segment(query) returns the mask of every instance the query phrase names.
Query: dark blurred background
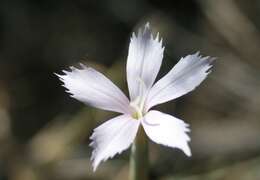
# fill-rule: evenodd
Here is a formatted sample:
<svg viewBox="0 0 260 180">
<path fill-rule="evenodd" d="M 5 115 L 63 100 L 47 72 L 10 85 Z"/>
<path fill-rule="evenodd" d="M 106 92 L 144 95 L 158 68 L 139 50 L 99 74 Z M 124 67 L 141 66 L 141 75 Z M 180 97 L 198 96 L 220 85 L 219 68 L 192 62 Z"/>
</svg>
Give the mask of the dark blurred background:
<svg viewBox="0 0 260 180">
<path fill-rule="evenodd" d="M 90 157 L 89 137 L 93 128 L 115 115 L 114 114 L 89 107 L 71 98 L 65 92 L 54 72 L 58 73 L 72 65 L 77 66 L 79 62 L 92 66 L 104 73 L 126 92 L 125 67 L 130 36 L 132 32 L 149 21 L 155 33 L 159 31 L 166 49 L 162 68 L 159 76 L 165 74 L 183 56 L 199 51 L 203 54 L 218 57 L 212 73 L 195 91 L 175 101 L 156 107 L 165 112 L 173 114 L 191 124 L 191 148 L 194 155 L 189 159 L 180 151 L 150 143 L 150 180 L 260 180 L 260 175 L 260 75 L 260 1 L 256 0 L 245 1 L 241 0 L 178 0 L 174 1 L 144 0 L 95 0 L 76 0 L 72 1 L 60 0 L 0 0 L 0 180 L 48 180 L 127 179 L 128 173 L 129 150 L 100 165 L 96 173 L 92 172 Z"/>
</svg>

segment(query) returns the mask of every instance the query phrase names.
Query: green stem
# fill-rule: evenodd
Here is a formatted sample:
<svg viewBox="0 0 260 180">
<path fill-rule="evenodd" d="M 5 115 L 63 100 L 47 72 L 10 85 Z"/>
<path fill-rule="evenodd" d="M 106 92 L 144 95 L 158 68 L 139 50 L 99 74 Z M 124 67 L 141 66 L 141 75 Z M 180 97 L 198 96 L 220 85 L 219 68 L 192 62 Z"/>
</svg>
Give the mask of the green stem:
<svg viewBox="0 0 260 180">
<path fill-rule="evenodd" d="M 131 149 L 130 166 L 130 180 L 148 180 L 148 141 L 145 133 L 143 127 L 140 126 L 135 140 L 133 144 Z"/>
</svg>

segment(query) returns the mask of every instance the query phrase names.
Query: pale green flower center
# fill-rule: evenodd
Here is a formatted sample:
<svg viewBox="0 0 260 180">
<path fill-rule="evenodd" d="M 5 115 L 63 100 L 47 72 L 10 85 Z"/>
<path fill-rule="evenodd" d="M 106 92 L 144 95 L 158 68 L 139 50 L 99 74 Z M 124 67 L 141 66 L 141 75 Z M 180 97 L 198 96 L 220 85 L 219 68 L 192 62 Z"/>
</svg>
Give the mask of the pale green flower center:
<svg viewBox="0 0 260 180">
<path fill-rule="evenodd" d="M 143 97 L 137 97 L 135 100 L 130 103 L 130 105 L 133 109 L 134 111 L 132 115 L 133 118 L 135 119 L 139 119 L 143 117 L 144 113 L 144 108 L 145 98 Z"/>
<path fill-rule="evenodd" d="M 130 102 L 130 105 L 133 109 L 132 117 L 137 120 L 143 117 L 145 113 L 144 111 L 145 111 L 144 109 L 147 92 L 147 88 L 146 85 L 142 79 L 142 78 L 139 77 L 138 79 L 139 87 L 139 95 L 134 101 Z"/>
</svg>

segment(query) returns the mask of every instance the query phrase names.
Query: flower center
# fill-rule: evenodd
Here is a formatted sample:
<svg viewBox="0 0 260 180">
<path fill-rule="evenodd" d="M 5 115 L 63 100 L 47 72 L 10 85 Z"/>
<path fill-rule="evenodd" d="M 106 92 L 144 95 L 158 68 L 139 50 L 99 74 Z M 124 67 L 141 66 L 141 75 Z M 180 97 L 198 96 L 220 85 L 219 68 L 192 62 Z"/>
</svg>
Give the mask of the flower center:
<svg viewBox="0 0 260 180">
<path fill-rule="evenodd" d="M 134 110 L 132 116 L 135 119 L 139 119 L 143 117 L 144 113 L 144 106 L 145 98 L 137 97 L 135 100 L 130 103 L 130 105 L 133 109 Z"/>
<path fill-rule="evenodd" d="M 130 102 L 130 105 L 133 109 L 132 117 L 137 120 L 143 117 L 145 113 L 144 111 L 144 107 L 147 93 L 147 87 L 143 80 L 139 77 L 137 81 L 137 82 L 139 86 L 138 91 L 139 91 L 139 95 L 134 101 Z"/>
</svg>

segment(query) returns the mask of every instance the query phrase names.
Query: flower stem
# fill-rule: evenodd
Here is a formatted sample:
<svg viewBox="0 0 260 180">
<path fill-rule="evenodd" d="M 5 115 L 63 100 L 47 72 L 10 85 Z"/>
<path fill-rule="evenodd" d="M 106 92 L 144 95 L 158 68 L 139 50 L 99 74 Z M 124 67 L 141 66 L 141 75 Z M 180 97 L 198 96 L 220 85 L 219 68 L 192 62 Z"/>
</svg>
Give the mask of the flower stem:
<svg viewBox="0 0 260 180">
<path fill-rule="evenodd" d="M 148 141 L 145 133 L 143 127 L 140 126 L 140 129 L 139 129 L 136 137 L 131 149 L 130 166 L 130 180 L 148 180 Z"/>
</svg>

